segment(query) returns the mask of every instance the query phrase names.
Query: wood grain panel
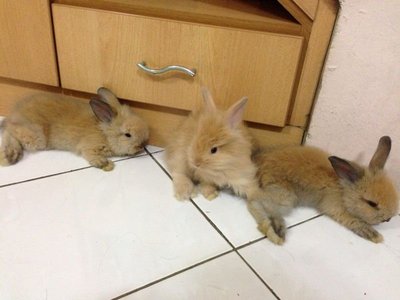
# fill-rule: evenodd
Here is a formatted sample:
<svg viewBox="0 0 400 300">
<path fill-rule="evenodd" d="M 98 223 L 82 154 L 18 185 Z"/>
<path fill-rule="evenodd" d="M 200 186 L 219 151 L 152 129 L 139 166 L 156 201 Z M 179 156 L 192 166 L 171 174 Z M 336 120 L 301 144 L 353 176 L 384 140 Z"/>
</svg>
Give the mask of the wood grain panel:
<svg viewBox="0 0 400 300">
<path fill-rule="evenodd" d="M 45 0 L 0 0 L 0 76 L 57 86 L 58 80 L 51 20 L 50 14 L 49 1 Z"/>
<path fill-rule="evenodd" d="M 305 11 L 301 8 L 292 0 L 277 0 L 302 26 L 303 33 L 304 32 L 309 32 L 312 25 L 313 20 L 309 17 Z"/>
<path fill-rule="evenodd" d="M 292 0 L 312 19 L 313 20 L 314 20 L 318 4 L 318 0 Z"/>
<path fill-rule="evenodd" d="M 313 23 L 305 59 L 296 95 L 296 99 L 289 124 L 295 126 L 307 126 L 314 99 L 330 42 L 339 6 L 338 2 L 335 0 L 319 0 L 319 3 L 314 23 Z"/>
<path fill-rule="evenodd" d="M 260 1 L 226 0 L 162 0 L 56 0 L 55 3 L 120 12 L 139 15 L 208 24 L 230 27 L 282 33 L 293 34 L 299 34 L 301 30 L 301 26 L 295 20 L 280 4 L 275 1 L 269 1 L 262 5 Z"/>
<path fill-rule="evenodd" d="M 244 96 L 250 97 L 245 119 L 256 122 L 278 126 L 284 126 L 303 39 L 298 36 L 282 35 L 157 19 L 53 4 L 54 19 L 62 87 L 70 89 L 94 93 L 99 86 L 107 86 L 123 98 L 181 109 L 190 110 L 201 102 L 200 86 L 204 85 L 209 87 L 221 107 L 226 107 Z M 149 66 L 158 67 L 177 64 L 198 69 L 198 76 L 190 78 L 175 74 L 157 77 L 147 75 L 136 67 L 136 63 L 145 60 Z"/>
<path fill-rule="evenodd" d="M 150 137 L 150 144 L 162 147 L 164 147 L 172 132 L 185 117 L 189 113 L 154 106 L 150 105 L 127 101 L 127 103 L 132 105 L 135 112 L 144 118 L 149 125 L 151 130 Z M 62 93 L 82 98 L 83 101 L 88 101 L 90 95 L 78 92 L 58 89 L 48 89 L 43 86 L 23 86 L 0 79 L 0 89 L 3 95 L 0 104 L 0 116 L 6 116 L 16 101 L 34 94 L 43 93 L 54 95 L 55 98 Z M 287 126 L 281 129 L 262 127 L 250 123 L 250 130 L 260 144 L 266 146 L 288 144 L 300 144 L 302 138 L 303 130 L 297 127 Z"/>
</svg>

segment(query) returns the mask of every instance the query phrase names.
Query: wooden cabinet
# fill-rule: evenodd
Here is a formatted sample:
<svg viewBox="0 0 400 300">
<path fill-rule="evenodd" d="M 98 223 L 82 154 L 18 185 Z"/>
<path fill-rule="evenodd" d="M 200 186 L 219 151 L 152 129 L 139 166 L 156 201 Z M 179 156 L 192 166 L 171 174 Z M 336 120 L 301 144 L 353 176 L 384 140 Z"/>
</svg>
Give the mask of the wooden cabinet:
<svg viewBox="0 0 400 300">
<path fill-rule="evenodd" d="M 21 80 L 45 84 L 54 86 L 58 85 L 58 79 L 51 19 L 49 5 L 49 1 L 45 0 L 0 0 L 0 76 Z"/>
<path fill-rule="evenodd" d="M 300 144 L 307 126 L 315 93 L 332 32 L 338 7 L 337 0 L 218 0 L 208 1 L 186 0 L 59 0 L 49 1 L 34 0 L 29 4 L 42 2 L 42 8 L 34 13 L 37 18 L 50 22 L 49 5 L 51 1 L 52 25 L 40 34 L 54 47 L 50 31 L 54 30 L 56 49 L 61 86 L 58 92 L 87 97 L 101 86 L 109 87 L 121 98 L 128 101 L 148 122 L 151 128 L 151 143 L 163 146 L 171 131 L 190 111 L 201 104 L 200 86 L 208 86 L 219 106 L 224 108 L 244 96 L 249 96 L 245 119 L 253 134 L 264 144 Z M 149 67 L 160 68 L 170 65 L 180 65 L 197 70 L 196 76 L 192 77 L 175 72 L 157 76 L 147 74 L 136 65 L 143 60 Z M 54 59 L 54 52 L 41 50 L 30 57 L 28 53 L 20 54 L 26 59 L 39 61 L 44 58 Z M 11 71 L 0 76 L 23 79 L 29 81 L 46 82 L 12 75 Z M 14 40 L 33 41 L 24 32 Z M 52 73 L 37 69 L 33 77 Z M 29 24 L 29 17 L 23 16 L 24 22 Z M 15 69 L 8 68 L 14 72 L 19 70 L 18 64 Z M 47 47 L 49 43 L 43 42 L 43 48 Z M 24 2 L 24 9 L 30 5 Z"/>
<path fill-rule="evenodd" d="M 201 97 L 200 86 L 205 85 L 212 89 L 214 97 L 220 106 L 226 107 L 244 96 L 249 96 L 249 103 L 246 111 L 245 120 L 283 127 L 286 120 L 291 94 L 301 50 L 303 38 L 299 36 L 245 30 L 153 18 L 71 6 L 54 5 L 53 9 L 56 40 L 62 86 L 69 89 L 94 93 L 99 86 L 107 86 L 122 98 L 180 109 L 191 110 L 200 105 Z M 172 65 L 181 65 L 196 69 L 197 73 L 194 78 L 176 73 L 161 75 L 149 75 L 135 65 L 143 60 L 150 66 L 158 67 Z"/>
</svg>

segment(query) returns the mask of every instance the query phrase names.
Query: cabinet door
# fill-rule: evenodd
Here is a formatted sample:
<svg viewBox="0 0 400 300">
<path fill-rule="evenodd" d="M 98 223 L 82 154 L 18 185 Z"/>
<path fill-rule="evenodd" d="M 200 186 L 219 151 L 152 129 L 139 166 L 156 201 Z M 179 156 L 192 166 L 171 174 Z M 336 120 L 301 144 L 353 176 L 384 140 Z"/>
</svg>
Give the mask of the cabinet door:
<svg viewBox="0 0 400 300">
<path fill-rule="evenodd" d="M 286 119 L 303 39 L 299 36 L 285 35 L 161 19 L 83 8 L 52 4 L 62 87 L 94 93 L 99 86 L 105 85 L 110 88 L 121 98 L 186 110 L 190 110 L 198 106 L 201 101 L 200 86 L 204 85 L 210 88 L 218 105 L 225 108 L 243 96 L 248 96 L 249 100 L 245 115 L 245 120 L 277 126 L 284 126 Z M 157 68 L 169 65 L 181 65 L 191 68 L 196 68 L 198 72 L 194 78 L 173 73 L 158 77 L 147 74 L 137 68 L 136 64 L 144 60 L 150 66 Z"/>
<path fill-rule="evenodd" d="M 0 76 L 27 81 L 57 86 L 58 84 L 58 79 L 53 38 L 52 27 L 49 4 L 49 0 L 0 0 Z"/>
</svg>

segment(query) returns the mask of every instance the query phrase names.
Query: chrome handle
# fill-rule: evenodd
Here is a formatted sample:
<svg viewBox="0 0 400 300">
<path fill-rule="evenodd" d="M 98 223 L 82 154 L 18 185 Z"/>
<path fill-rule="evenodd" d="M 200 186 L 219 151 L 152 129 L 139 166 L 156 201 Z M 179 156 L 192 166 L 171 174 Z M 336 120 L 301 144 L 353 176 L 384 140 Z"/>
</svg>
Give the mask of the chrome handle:
<svg viewBox="0 0 400 300">
<path fill-rule="evenodd" d="M 196 74 L 196 69 L 189 69 L 185 67 L 177 65 L 171 65 L 163 68 L 157 69 L 155 69 L 147 67 L 145 62 L 143 61 L 137 64 L 137 66 L 141 69 L 148 73 L 155 75 L 159 75 L 170 71 L 175 71 L 182 72 L 192 77 L 194 77 Z"/>
</svg>

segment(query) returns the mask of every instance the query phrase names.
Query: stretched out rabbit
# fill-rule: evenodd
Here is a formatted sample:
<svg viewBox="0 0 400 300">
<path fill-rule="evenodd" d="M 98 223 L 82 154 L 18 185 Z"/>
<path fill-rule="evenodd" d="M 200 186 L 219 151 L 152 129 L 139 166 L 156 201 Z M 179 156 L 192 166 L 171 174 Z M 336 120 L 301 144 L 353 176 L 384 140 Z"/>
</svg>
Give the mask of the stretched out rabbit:
<svg viewBox="0 0 400 300">
<path fill-rule="evenodd" d="M 380 139 L 378 147 L 369 164 L 369 168 L 364 168 L 356 164 L 328 154 L 317 148 L 299 146 L 276 149 L 271 151 L 261 151 L 253 156 L 253 160 L 260 167 L 257 174 L 262 193 L 248 200 L 248 207 L 258 224 L 258 229 L 276 244 L 282 244 L 285 238 L 286 226 L 282 216 L 296 206 L 303 205 L 314 207 L 318 210 L 362 237 L 376 243 L 381 242 L 384 238 L 371 226 L 388 220 L 398 213 L 398 199 L 394 186 L 383 170 L 391 148 L 391 140 L 387 135 Z"/>
<path fill-rule="evenodd" d="M 31 151 L 54 149 L 70 151 L 83 156 L 91 165 L 107 171 L 112 170 L 114 166 L 113 162 L 106 157 L 132 155 L 142 150 L 145 143 L 148 139 L 149 131 L 147 124 L 126 105 L 121 105 L 115 95 L 106 88 L 99 88 L 96 97 L 92 98 L 89 103 L 71 97 L 63 96 L 36 95 L 17 102 L 11 113 L 2 123 L 3 134 L 0 149 L 0 165 L 7 165 L 14 164 L 21 159 L 24 150 Z"/>
<path fill-rule="evenodd" d="M 242 115 L 248 98 L 243 98 L 236 102 L 226 112 L 217 109 L 210 93 L 207 89 L 203 88 L 202 91 L 204 103 L 202 108 L 191 113 L 183 122 L 175 132 L 166 148 L 166 162 L 173 179 L 175 197 L 180 200 L 187 199 L 196 194 L 195 184 L 199 184 L 200 191 L 209 201 L 218 195 L 218 189 L 224 187 L 232 188 L 235 193 L 242 196 L 248 195 L 259 188 L 256 178 L 256 167 L 251 160 L 251 155 L 254 142 L 242 123 Z"/>
</svg>

